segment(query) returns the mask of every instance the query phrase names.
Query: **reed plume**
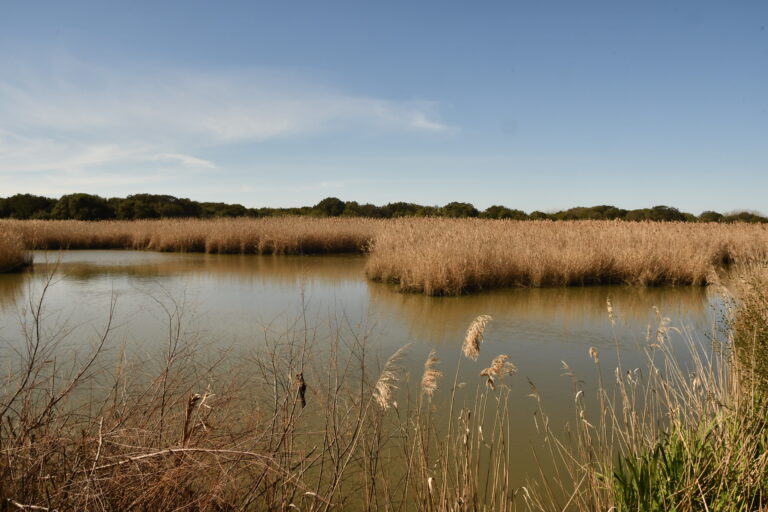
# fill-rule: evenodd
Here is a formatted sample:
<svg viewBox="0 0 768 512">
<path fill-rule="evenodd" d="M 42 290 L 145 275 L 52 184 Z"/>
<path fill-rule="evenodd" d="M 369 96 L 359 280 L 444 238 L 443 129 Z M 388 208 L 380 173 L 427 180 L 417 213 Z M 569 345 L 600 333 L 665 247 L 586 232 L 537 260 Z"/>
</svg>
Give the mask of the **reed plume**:
<svg viewBox="0 0 768 512">
<path fill-rule="evenodd" d="M 398 372 L 398 363 L 405 353 L 410 344 L 407 344 L 400 348 L 387 360 L 377 381 L 374 387 L 374 398 L 376 402 L 382 409 L 387 410 L 394 403 L 392 399 L 393 390 L 397 388 L 396 384 L 398 380 L 397 374 Z"/>
<path fill-rule="evenodd" d="M 599 364 L 599 353 L 597 349 L 595 347 L 591 346 L 588 351 L 589 357 L 593 360 L 595 364 Z"/>
<path fill-rule="evenodd" d="M 424 364 L 425 371 L 424 371 L 421 382 L 422 392 L 427 394 L 431 399 L 438 386 L 437 381 L 444 373 L 435 367 L 439 362 L 435 350 L 431 350 L 430 354 Z"/>
<path fill-rule="evenodd" d="M 465 339 L 462 348 L 463 354 L 468 358 L 476 361 L 480 353 L 480 344 L 482 343 L 484 331 L 487 324 L 493 318 L 488 315 L 480 315 L 471 323 L 467 331 Z"/>
<path fill-rule="evenodd" d="M 508 355 L 502 354 L 493 359 L 490 367 L 486 368 L 480 372 L 480 376 L 484 376 L 487 378 L 486 385 L 492 389 L 496 390 L 495 380 L 497 379 L 501 380 L 506 376 L 511 375 L 517 372 L 517 368 L 513 363 L 508 361 L 509 357 Z"/>
</svg>

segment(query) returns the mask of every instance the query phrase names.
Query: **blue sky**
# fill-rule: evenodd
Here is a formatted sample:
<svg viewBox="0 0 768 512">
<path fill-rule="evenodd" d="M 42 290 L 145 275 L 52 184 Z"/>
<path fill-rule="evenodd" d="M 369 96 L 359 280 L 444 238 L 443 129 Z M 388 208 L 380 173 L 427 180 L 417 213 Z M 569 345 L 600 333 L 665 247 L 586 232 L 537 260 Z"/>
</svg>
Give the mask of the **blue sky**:
<svg viewBox="0 0 768 512">
<path fill-rule="evenodd" d="M 28 192 L 55 196 L 76 191 L 111 196 L 147 192 L 256 206 L 311 205 L 328 196 L 379 204 L 399 200 L 431 205 L 466 200 L 481 208 L 497 203 L 529 211 L 602 204 L 631 208 L 668 204 L 688 211 L 750 209 L 768 212 L 768 1 L 520 2 L 297 2 L 53 2 L 7 0 L 0 3 L 0 196 Z"/>
</svg>

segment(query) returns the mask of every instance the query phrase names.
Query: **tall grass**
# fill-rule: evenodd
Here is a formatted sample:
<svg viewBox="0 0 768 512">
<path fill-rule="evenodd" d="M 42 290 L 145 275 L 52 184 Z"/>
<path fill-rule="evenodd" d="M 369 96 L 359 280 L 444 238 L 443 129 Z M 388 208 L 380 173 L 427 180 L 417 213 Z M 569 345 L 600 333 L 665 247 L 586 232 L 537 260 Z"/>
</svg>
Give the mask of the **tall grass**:
<svg viewBox="0 0 768 512">
<path fill-rule="evenodd" d="M 276 254 L 370 253 L 366 274 L 374 280 L 398 283 L 400 290 L 435 295 L 455 295 L 497 287 L 589 285 L 593 284 L 674 285 L 704 285 L 712 282 L 718 266 L 734 262 L 768 261 L 768 226 L 747 224 L 639 223 L 616 221 L 584 221 L 568 222 L 430 218 L 387 220 L 352 218 L 331 218 L 281 217 L 260 219 L 111 221 L 105 222 L 0 220 L 2 232 L 18 233 L 28 249 L 54 249 L 121 248 L 184 252 Z"/>
<path fill-rule="evenodd" d="M 31 264 L 32 260 L 31 256 L 25 251 L 23 242 L 21 237 L 18 233 L 12 232 L 0 231 L 0 273 L 16 271 L 25 267 Z"/>
<path fill-rule="evenodd" d="M 564 373 L 572 378 L 575 389 L 575 417 L 565 434 L 554 432 L 542 421 L 541 432 L 558 472 L 549 478 L 540 479 L 525 491 L 528 507 L 536 510 L 699 511 L 742 511 L 763 510 L 768 504 L 768 403 L 765 392 L 765 362 L 768 355 L 768 301 L 764 291 L 768 285 L 766 266 L 749 266 L 744 272 L 738 291 L 738 299 L 725 331 L 710 343 L 693 339 L 683 331 L 671 328 L 667 319 L 660 317 L 657 329 L 646 341 L 647 367 L 630 369 L 620 366 L 606 373 L 600 365 L 600 355 L 592 348 L 588 355 L 595 363 L 598 385 L 595 400 L 588 402 L 581 382 L 564 363 Z M 540 403 L 540 416 L 546 419 L 545 407 L 532 386 L 532 394 Z"/>
<path fill-rule="evenodd" d="M 240 254 L 308 254 L 364 252 L 383 222 L 371 219 L 324 219 L 297 217 L 280 217 L 260 219 L 225 219 L 203 220 L 195 219 L 86 222 L 88 221 L 36 221 L 0 220 L 0 228 L 4 231 L 20 233 L 29 249 L 131 249 L 179 252 L 231 253 Z"/>
<path fill-rule="evenodd" d="M 563 286 L 618 283 L 649 286 L 656 285 L 704 285 L 713 281 L 717 267 L 726 263 L 768 260 L 768 226 L 670 223 L 629 223 L 617 221 L 588 221 L 561 223 L 546 221 L 502 221 L 425 219 L 390 221 L 377 235 L 367 268 L 368 275 L 371 279 L 396 283 L 401 290 L 436 295 L 454 295 L 497 287 L 542 286 Z"/>
</svg>

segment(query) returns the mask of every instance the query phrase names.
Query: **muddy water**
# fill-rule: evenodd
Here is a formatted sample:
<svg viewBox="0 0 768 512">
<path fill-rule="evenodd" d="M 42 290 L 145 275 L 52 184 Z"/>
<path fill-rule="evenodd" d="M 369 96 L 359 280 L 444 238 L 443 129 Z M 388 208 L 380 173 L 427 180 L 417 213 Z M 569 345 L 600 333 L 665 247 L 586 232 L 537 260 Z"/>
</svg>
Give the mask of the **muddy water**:
<svg viewBox="0 0 768 512">
<path fill-rule="evenodd" d="M 115 328 L 110 338 L 111 349 L 151 353 L 168 337 L 169 316 L 180 317 L 185 333 L 212 350 L 223 348 L 251 348 L 263 343 L 266 333 L 295 328 L 298 317 L 321 341 L 327 325 L 342 323 L 353 330 L 370 333 L 370 346 L 382 361 L 404 344 L 412 343 L 402 367 L 414 383 L 420 379 L 423 362 L 430 350 L 435 348 L 450 381 L 460 355 L 460 346 L 468 324 L 479 314 L 492 315 L 478 362 L 462 361 L 459 380 L 467 383 L 459 400 L 471 402 L 477 391 L 485 392 L 478 374 L 497 354 L 507 354 L 520 371 L 505 382 L 511 387 L 510 442 L 515 459 L 511 472 L 516 486 L 523 485 L 526 475 L 536 471 L 531 449 L 541 445 L 532 419 L 536 404 L 531 400 L 528 379 L 534 382 L 555 427 L 573 418 L 573 386 L 563 374 L 563 360 L 590 387 L 596 370 L 587 353 L 591 346 L 600 351 L 603 366 L 614 364 L 618 356 L 626 368 L 644 366 L 643 347 L 648 345 L 647 334 L 655 330 L 659 312 L 681 331 L 706 343 L 714 328 L 720 301 L 712 291 L 702 288 L 659 288 L 607 287 L 499 290 L 470 296 L 441 298 L 400 294 L 390 286 L 365 280 L 363 256 L 290 257 L 187 254 L 120 251 L 73 251 L 60 254 L 36 253 L 34 272 L 0 276 L 0 358 L 9 360 L 22 341 L 21 329 L 30 301 L 39 297 L 48 270 L 56 269 L 52 285 L 46 292 L 45 323 L 54 329 L 65 325 L 70 332 L 57 349 L 74 353 L 85 349 L 108 318 L 110 299 L 116 298 Z M 434 402 L 438 407 L 447 400 L 448 381 L 442 383 Z M 605 303 L 609 297 L 613 305 L 615 325 L 610 322 Z"/>
</svg>

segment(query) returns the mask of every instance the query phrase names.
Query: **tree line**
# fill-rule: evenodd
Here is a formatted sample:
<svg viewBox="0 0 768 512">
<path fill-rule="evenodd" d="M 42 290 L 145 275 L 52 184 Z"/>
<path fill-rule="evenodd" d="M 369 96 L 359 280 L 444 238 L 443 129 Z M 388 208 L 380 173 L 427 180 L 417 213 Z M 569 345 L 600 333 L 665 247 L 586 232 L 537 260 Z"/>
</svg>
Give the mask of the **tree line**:
<svg viewBox="0 0 768 512">
<path fill-rule="evenodd" d="M 268 217 L 272 216 L 299 215 L 322 217 L 349 216 L 353 217 L 392 218 L 411 216 L 462 218 L 475 217 L 480 218 L 526 220 L 579 220 L 676 221 L 703 222 L 768 222 L 768 218 L 753 212 L 745 211 L 726 213 L 706 211 L 697 216 L 668 206 L 628 210 L 606 205 L 587 207 L 577 207 L 555 212 L 534 211 L 530 213 L 496 204 L 480 211 L 470 203 L 452 202 L 442 206 L 426 206 L 413 203 L 397 202 L 379 206 L 368 203 L 362 204 L 355 201 L 343 201 L 334 197 L 325 198 L 313 206 L 286 208 L 248 208 L 240 204 L 230 204 L 218 202 L 200 202 L 168 195 L 144 194 L 130 195 L 124 198 L 108 198 L 82 193 L 66 194 L 58 199 L 30 194 L 18 194 L 0 199 L 0 218 L 28 219 L 125 220 L 163 218 Z"/>
</svg>

